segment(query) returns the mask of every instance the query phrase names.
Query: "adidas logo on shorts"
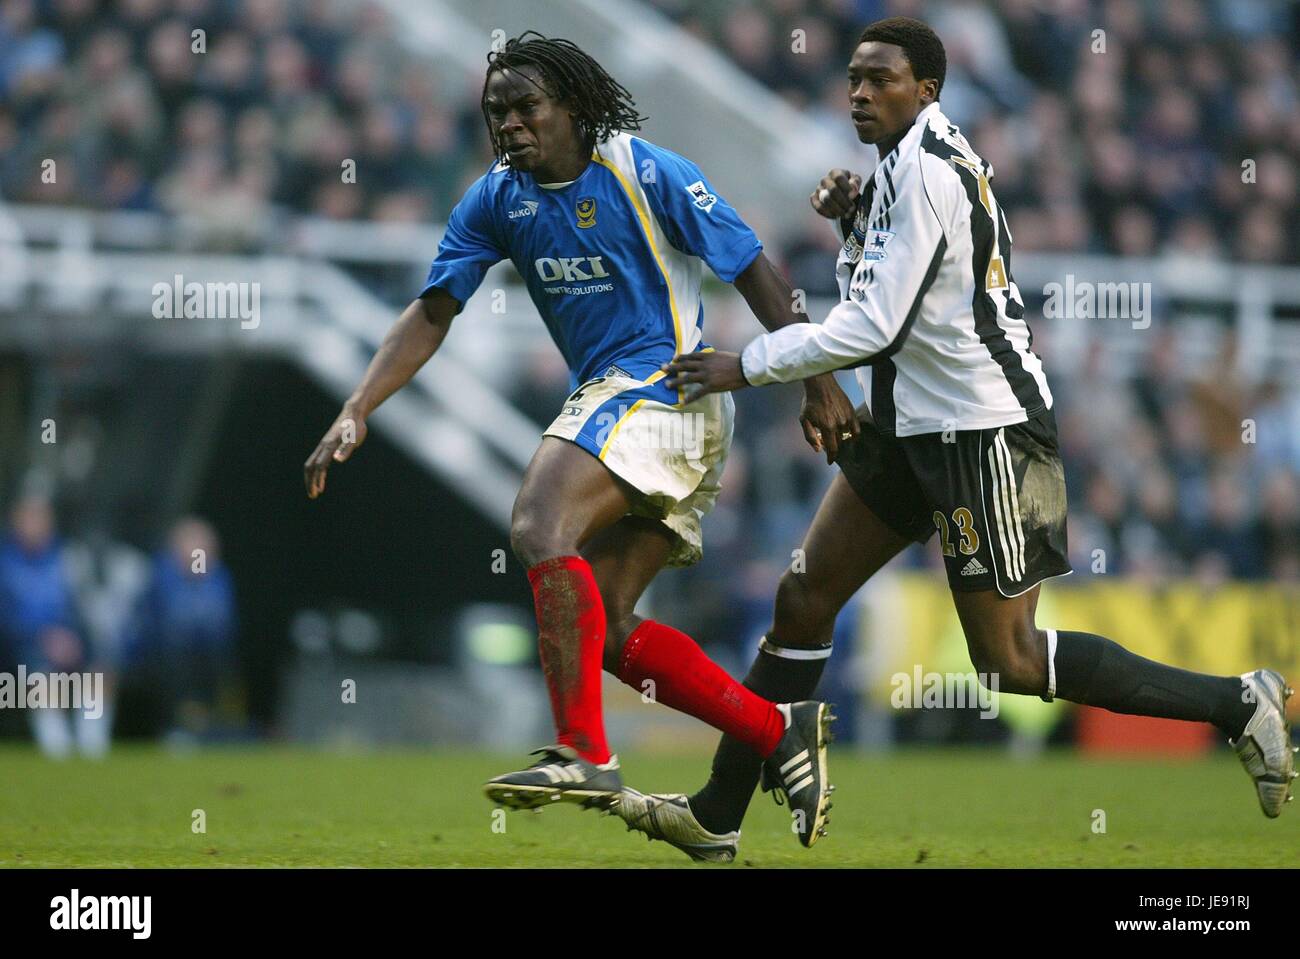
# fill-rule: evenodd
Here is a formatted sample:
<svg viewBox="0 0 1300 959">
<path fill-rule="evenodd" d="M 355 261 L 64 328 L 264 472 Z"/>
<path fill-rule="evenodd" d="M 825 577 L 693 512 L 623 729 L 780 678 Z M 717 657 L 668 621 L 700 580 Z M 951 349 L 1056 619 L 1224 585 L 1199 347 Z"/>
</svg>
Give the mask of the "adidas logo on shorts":
<svg viewBox="0 0 1300 959">
<path fill-rule="evenodd" d="M 977 558 L 972 558 L 961 571 L 960 575 L 965 576 L 969 576 L 976 575 L 988 572 L 987 568 L 980 563 Z"/>
</svg>

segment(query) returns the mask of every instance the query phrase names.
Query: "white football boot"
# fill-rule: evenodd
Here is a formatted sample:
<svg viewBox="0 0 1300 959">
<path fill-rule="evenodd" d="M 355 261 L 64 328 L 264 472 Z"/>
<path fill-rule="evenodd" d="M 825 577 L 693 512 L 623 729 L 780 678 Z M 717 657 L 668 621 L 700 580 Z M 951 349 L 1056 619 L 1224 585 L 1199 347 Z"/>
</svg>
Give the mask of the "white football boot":
<svg viewBox="0 0 1300 959">
<path fill-rule="evenodd" d="M 647 835 L 648 839 L 665 841 L 697 861 L 730 863 L 735 859 L 740 835 L 739 830 L 717 835 L 702 827 L 690 808 L 685 794 L 645 794 L 624 786 L 617 804 L 611 811 L 622 819 L 630 830 L 638 830 Z"/>
<path fill-rule="evenodd" d="M 1255 711 L 1238 740 L 1229 740 L 1256 786 L 1261 809 L 1268 818 L 1277 818 L 1285 803 L 1292 801 L 1291 784 L 1298 774 L 1294 768 L 1294 755 L 1297 750 L 1291 744 L 1285 713 L 1285 702 L 1294 692 L 1280 674 L 1272 670 L 1260 669 L 1241 675 L 1243 690 L 1250 690 L 1256 704 Z"/>
</svg>

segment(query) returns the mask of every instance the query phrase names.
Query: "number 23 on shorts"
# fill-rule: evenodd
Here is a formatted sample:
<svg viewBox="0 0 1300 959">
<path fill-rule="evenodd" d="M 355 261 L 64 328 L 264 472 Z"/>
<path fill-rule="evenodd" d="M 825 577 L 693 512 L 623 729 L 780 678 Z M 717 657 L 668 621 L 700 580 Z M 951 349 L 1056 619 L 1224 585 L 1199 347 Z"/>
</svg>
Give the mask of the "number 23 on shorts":
<svg viewBox="0 0 1300 959">
<path fill-rule="evenodd" d="M 979 537 L 974 525 L 972 512 L 963 506 L 955 509 L 952 514 L 952 520 L 956 527 L 960 538 L 956 547 L 950 539 L 950 528 L 948 519 L 943 512 L 936 510 L 933 514 L 933 522 L 940 535 L 942 552 L 945 557 L 954 557 L 958 548 L 963 555 L 971 555 L 978 551 L 980 543 Z"/>
</svg>

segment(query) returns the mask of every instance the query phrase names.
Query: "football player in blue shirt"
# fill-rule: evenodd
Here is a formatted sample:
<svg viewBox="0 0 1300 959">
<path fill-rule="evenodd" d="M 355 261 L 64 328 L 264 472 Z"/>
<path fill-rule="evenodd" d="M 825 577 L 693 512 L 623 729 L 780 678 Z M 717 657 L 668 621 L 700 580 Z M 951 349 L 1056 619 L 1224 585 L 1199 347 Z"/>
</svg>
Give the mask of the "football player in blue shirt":
<svg viewBox="0 0 1300 959">
<path fill-rule="evenodd" d="M 830 790 L 825 767 L 830 715 L 822 702 L 773 703 L 752 675 L 745 686 L 729 677 L 686 634 L 633 613 L 637 601 L 661 567 L 694 563 L 701 554 L 700 520 L 714 504 L 730 442 L 734 407 L 727 393 L 685 404 L 660 369 L 675 356 L 702 349 L 701 264 L 738 289 L 766 330 L 807 320 L 793 309 L 791 288 L 764 255 L 758 239 L 691 161 L 630 134 L 642 121 L 628 92 L 575 44 L 528 32 L 490 55 L 481 105 L 497 159 L 455 207 L 423 290 L 392 328 L 356 390 L 304 466 L 309 496 L 321 495 L 330 462 L 344 462 L 366 437 L 365 418 L 429 360 L 490 266 L 505 258 L 512 260 L 577 383 L 526 470 L 513 512 L 511 542 L 533 585 L 541 657 L 558 735 L 532 767 L 492 779 L 485 788 L 490 799 L 513 808 L 530 808 L 558 799 L 604 808 L 618 803 L 622 787 L 618 764 L 606 744 L 600 702 L 602 664 L 624 682 L 729 734 L 762 756 L 776 785 L 787 794 L 802 843 L 810 846 L 824 830 Z M 833 461 L 840 444 L 858 434 L 852 405 L 830 375 L 808 379 L 801 418 L 808 441 Z"/>
</svg>

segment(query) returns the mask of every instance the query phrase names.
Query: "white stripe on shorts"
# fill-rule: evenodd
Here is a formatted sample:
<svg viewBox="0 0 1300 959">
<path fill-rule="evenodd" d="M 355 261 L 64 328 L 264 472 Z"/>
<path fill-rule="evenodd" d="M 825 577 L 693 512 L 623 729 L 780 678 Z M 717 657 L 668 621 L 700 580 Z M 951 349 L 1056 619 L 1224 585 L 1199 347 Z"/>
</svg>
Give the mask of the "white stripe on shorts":
<svg viewBox="0 0 1300 959">
<path fill-rule="evenodd" d="M 997 446 L 995 442 L 990 444 L 988 451 L 988 458 L 990 469 L 992 509 L 998 532 L 998 538 L 1001 544 L 1005 567 L 1009 580 L 1018 578 L 1013 574 L 1016 567 L 1011 554 L 1011 545 L 1002 506 L 1004 501 L 1001 489 L 1001 474 L 997 454 Z M 995 563 L 997 556 L 992 556 Z"/>
<path fill-rule="evenodd" d="M 1012 456 L 1005 440 L 1004 430 L 999 429 L 997 441 L 1000 445 L 1004 459 L 1015 529 L 1018 542 L 1019 568 L 1019 575 L 1016 579 L 1023 579 L 1026 573 L 1025 546 L 1021 516 L 1018 504 L 1018 495 Z"/>
</svg>

